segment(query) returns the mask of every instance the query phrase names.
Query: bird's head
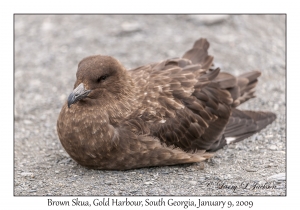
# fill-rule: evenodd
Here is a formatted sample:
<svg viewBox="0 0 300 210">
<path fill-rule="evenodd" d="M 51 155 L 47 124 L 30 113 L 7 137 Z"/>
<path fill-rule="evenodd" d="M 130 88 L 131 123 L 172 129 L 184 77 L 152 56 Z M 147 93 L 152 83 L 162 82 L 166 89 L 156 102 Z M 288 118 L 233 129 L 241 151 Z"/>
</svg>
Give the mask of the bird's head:
<svg viewBox="0 0 300 210">
<path fill-rule="evenodd" d="M 130 79 L 127 74 L 125 68 L 115 59 L 109 56 L 94 55 L 84 58 L 78 65 L 78 69 L 76 75 L 77 79 L 75 83 L 73 92 L 69 95 L 68 100 L 68 107 L 70 108 L 71 105 L 79 101 L 86 101 L 95 102 L 95 100 L 102 101 L 107 100 L 113 98 L 117 99 L 121 95 L 124 93 L 124 88 Z"/>
</svg>

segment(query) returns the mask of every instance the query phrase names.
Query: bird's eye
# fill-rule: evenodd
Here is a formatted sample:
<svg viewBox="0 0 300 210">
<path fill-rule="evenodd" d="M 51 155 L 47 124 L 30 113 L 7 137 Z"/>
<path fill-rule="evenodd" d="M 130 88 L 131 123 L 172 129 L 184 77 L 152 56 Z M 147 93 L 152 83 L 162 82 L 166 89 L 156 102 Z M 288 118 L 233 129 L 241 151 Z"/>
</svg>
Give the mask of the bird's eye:
<svg viewBox="0 0 300 210">
<path fill-rule="evenodd" d="M 98 83 L 102 81 L 106 80 L 109 75 L 106 74 L 102 76 L 97 79 L 97 81 Z"/>
</svg>

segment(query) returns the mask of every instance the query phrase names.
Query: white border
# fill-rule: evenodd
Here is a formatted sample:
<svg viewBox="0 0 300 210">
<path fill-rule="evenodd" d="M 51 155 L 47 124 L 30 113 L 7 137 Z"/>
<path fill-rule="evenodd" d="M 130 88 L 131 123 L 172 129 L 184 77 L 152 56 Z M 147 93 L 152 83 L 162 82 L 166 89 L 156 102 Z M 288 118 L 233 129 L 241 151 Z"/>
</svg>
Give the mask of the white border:
<svg viewBox="0 0 300 210">
<path fill-rule="evenodd" d="M 184 1 L 161 1 L 154 0 L 145 2 L 143 1 L 84 1 L 78 2 L 64 1 L 34 1 L 6 1 L 2 2 L 1 15 L 1 73 L 2 71 L 1 84 L 2 87 L 0 117 L 1 115 L 1 159 L 1 208 L 6 209 L 10 209 L 13 207 L 29 207 L 32 209 L 40 209 L 47 206 L 47 197 L 14 197 L 13 194 L 13 46 L 13 14 L 16 13 L 287 13 L 287 47 L 288 51 L 287 66 L 290 69 L 287 75 L 288 87 L 287 114 L 288 124 L 287 143 L 288 153 L 288 186 L 287 197 L 204 197 L 201 199 L 210 200 L 225 200 L 229 201 L 246 200 L 252 200 L 256 204 L 250 209 L 277 208 L 298 205 L 297 193 L 300 188 L 298 179 L 299 173 L 298 152 L 297 142 L 299 142 L 297 132 L 299 125 L 297 118 L 299 116 L 299 104 L 298 100 L 300 87 L 298 86 L 300 77 L 299 72 L 299 14 L 297 5 L 286 1 L 277 2 L 273 1 L 258 1 L 254 0 L 250 1 Z M 67 197 L 52 197 L 53 199 L 62 200 L 70 200 L 73 198 Z M 79 197 L 83 200 L 92 200 L 100 197 Z M 130 197 L 130 199 L 139 200 L 145 200 L 147 197 Z M 175 197 L 176 199 L 181 200 L 187 199 L 189 197 Z M 125 207 L 124 209 L 132 209 L 132 207 Z M 190 199 L 198 199 L 196 196 Z M 163 197 L 166 199 L 174 197 Z M 73 207 L 63 207 L 68 209 Z M 167 208 L 165 207 L 155 207 L 158 208 Z M 111 210 L 116 207 L 110 207 Z"/>
</svg>

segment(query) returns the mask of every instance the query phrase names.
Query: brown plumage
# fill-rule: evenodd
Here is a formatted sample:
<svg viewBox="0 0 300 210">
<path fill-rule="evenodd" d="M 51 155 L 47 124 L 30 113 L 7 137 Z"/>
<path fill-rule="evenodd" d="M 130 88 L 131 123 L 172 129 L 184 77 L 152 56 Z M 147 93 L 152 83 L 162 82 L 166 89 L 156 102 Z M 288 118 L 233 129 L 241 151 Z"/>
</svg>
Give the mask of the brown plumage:
<svg viewBox="0 0 300 210">
<path fill-rule="evenodd" d="M 77 78 L 73 91 L 62 108 L 57 123 L 57 129 L 60 141 L 65 149 L 73 159 L 83 166 L 98 169 L 114 169 L 121 170 L 152 166 L 182 164 L 202 161 L 212 156 L 211 152 L 219 149 L 229 143 L 239 141 L 261 130 L 273 121 L 276 117 L 275 113 L 267 112 L 240 111 L 236 107 L 254 96 L 254 91 L 260 72 L 254 71 L 235 77 L 228 73 L 220 72 L 220 68 L 212 69 L 213 56 L 208 55 L 209 44 L 206 39 L 198 39 L 192 49 L 185 53 L 182 58 L 169 59 L 161 62 L 142 66 L 128 72 L 114 57 L 96 55 L 85 58 L 78 64 Z"/>
</svg>

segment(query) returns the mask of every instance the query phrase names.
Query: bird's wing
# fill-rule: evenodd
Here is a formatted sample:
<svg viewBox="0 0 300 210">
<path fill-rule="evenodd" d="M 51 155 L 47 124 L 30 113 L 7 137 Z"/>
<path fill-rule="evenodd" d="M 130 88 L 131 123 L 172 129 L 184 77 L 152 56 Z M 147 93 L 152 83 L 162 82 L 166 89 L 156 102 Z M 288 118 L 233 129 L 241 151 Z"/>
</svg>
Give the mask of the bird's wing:
<svg viewBox="0 0 300 210">
<path fill-rule="evenodd" d="M 229 142 L 235 142 L 245 138 L 260 130 L 273 121 L 276 117 L 273 113 L 261 112 L 239 111 L 235 107 L 253 97 L 257 79 L 262 74 L 258 71 L 254 71 L 235 77 L 228 73 L 222 72 L 218 69 L 210 69 L 213 65 L 213 57 L 208 55 L 207 51 L 209 44 L 206 39 L 200 39 L 194 43 L 193 48 L 185 53 L 182 58 L 171 59 L 150 65 L 140 67 L 131 71 L 131 75 L 136 84 L 137 91 L 137 98 L 140 102 L 140 106 L 127 122 L 134 127 L 135 132 L 139 134 L 150 135 L 157 137 L 164 143 L 168 145 L 175 145 L 186 151 L 197 150 L 205 150 L 214 151 L 219 149 Z"/>
<path fill-rule="evenodd" d="M 190 60 L 183 58 L 176 58 L 167 60 L 159 63 L 141 67 L 130 71 L 138 89 L 137 99 L 141 101 L 140 106 L 127 122 L 134 126 L 136 132 L 140 134 L 148 134 L 157 137 L 164 143 L 177 146 L 187 151 L 194 150 L 208 150 L 212 144 L 216 144 L 221 137 L 230 115 L 230 106 L 232 99 L 229 92 L 221 89 L 219 84 L 212 81 L 219 75 L 219 69 L 211 70 L 203 68 L 201 64 L 193 64 Z"/>
</svg>

